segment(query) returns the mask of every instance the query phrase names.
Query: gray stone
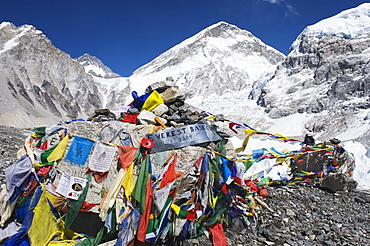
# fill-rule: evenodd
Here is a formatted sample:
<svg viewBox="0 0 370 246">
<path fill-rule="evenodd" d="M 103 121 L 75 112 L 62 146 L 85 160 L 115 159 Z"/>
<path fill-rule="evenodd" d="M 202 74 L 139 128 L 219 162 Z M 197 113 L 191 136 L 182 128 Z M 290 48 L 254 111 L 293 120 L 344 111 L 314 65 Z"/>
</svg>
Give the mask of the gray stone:
<svg viewBox="0 0 370 246">
<path fill-rule="evenodd" d="M 339 173 L 330 173 L 329 175 L 322 180 L 321 185 L 326 188 L 334 192 L 339 191 L 351 191 L 355 190 L 357 186 L 357 182 L 352 178 L 349 176 L 345 174 Z"/>
<path fill-rule="evenodd" d="M 173 81 L 167 80 L 166 81 L 162 81 L 156 82 L 150 85 L 146 88 L 145 93 L 149 93 L 155 90 L 159 93 L 161 93 L 166 90 L 166 89 L 174 86 L 174 85 Z"/>
<path fill-rule="evenodd" d="M 165 91 L 161 93 L 161 95 L 165 103 L 169 103 L 174 102 L 179 99 L 185 97 L 185 94 L 181 91 L 178 89 L 174 87 L 170 87 L 165 90 Z"/>
<path fill-rule="evenodd" d="M 294 211 L 290 209 L 286 209 L 286 212 L 287 216 L 292 216 L 290 217 L 294 216 L 295 216 L 295 215 Z"/>
<path fill-rule="evenodd" d="M 155 108 L 151 111 L 153 111 L 155 115 L 160 116 L 160 117 L 167 113 L 169 109 L 168 108 L 165 104 L 161 104 L 159 105 Z"/>
<path fill-rule="evenodd" d="M 139 115 L 138 114 L 137 120 L 139 124 L 157 124 L 154 118 L 157 116 L 153 113 L 149 111 L 143 110 L 142 110 Z"/>
</svg>

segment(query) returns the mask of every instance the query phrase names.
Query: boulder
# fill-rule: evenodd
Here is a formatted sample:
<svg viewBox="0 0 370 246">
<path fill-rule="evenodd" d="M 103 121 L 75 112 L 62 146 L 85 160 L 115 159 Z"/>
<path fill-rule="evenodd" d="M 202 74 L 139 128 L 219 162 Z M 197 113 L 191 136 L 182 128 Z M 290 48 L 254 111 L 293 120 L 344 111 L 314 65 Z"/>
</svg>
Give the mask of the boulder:
<svg viewBox="0 0 370 246">
<path fill-rule="evenodd" d="M 165 92 L 164 91 L 168 88 L 173 87 L 174 85 L 173 81 L 166 80 L 164 81 L 159 81 L 154 83 L 150 85 L 145 89 L 145 93 L 150 93 L 155 90 L 159 93 Z"/>
</svg>

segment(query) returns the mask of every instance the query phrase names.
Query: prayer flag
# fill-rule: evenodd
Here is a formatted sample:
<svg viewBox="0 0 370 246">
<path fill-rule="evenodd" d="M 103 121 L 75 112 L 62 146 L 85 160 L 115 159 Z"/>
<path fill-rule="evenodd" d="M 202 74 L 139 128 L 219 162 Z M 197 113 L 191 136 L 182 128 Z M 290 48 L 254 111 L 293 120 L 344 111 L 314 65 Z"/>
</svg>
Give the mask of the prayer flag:
<svg viewBox="0 0 370 246">
<path fill-rule="evenodd" d="M 177 160 L 177 154 L 175 154 L 172 160 L 168 165 L 167 171 L 163 174 L 163 176 L 162 180 L 160 184 L 160 188 L 162 188 L 166 186 L 170 183 L 171 183 L 176 180 L 176 175 L 175 168 Z"/>
<path fill-rule="evenodd" d="M 129 146 L 119 146 L 119 157 L 118 155 L 120 166 L 121 164 L 121 168 L 125 169 L 125 170 L 129 168 L 129 167 L 133 161 L 137 150 L 137 148 Z"/>
<path fill-rule="evenodd" d="M 143 213 L 144 213 L 146 205 L 146 194 L 147 190 L 148 180 L 150 180 L 150 174 L 149 169 L 150 161 L 149 156 L 146 156 L 142 163 L 142 164 L 136 183 L 132 193 L 132 195 L 136 201 L 138 201 L 140 205 L 139 208 L 142 214 Z"/>
<path fill-rule="evenodd" d="M 67 134 L 59 143 L 52 152 L 47 158 L 47 162 L 53 162 L 60 159 L 64 156 L 68 143 L 69 138 Z"/>
<path fill-rule="evenodd" d="M 50 208 L 50 206 L 47 197 L 47 192 L 44 185 L 44 189 L 41 196 L 39 201 L 34 210 L 34 214 L 32 224 L 28 230 L 28 234 L 32 245 L 46 245 L 50 242 L 54 235 L 61 232 L 56 222 L 56 219 Z"/>
<path fill-rule="evenodd" d="M 212 241 L 214 246 L 228 246 L 222 225 L 220 222 L 217 223 L 207 228 L 211 231 Z"/>
<path fill-rule="evenodd" d="M 94 141 L 88 139 L 83 137 L 78 136 L 74 136 L 72 143 L 69 149 L 65 158 L 65 162 L 82 167 L 83 166 L 84 166 L 89 155 L 92 147 L 94 143 Z"/>
<path fill-rule="evenodd" d="M 137 233 L 137 239 L 142 242 L 145 242 L 146 238 L 146 235 L 149 223 L 153 198 L 153 194 L 152 185 L 150 178 L 149 179 L 150 174 L 148 174 L 147 179 L 147 183 L 145 193 L 145 198 L 143 202 L 145 202 L 144 207 L 144 208 L 140 217 Z"/>
<path fill-rule="evenodd" d="M 158 106 L 160 104 L 164 104 L 163 98 L 161 96 L 155 89 L 147 98 L 144 103 L 142 107 L 143 110 L 147 110 L 148 111 L 152 110 Z"/>
<path fill-rule="evenodd" d="M 126 198 L 130 198 L 130 197 L 132 194 L 134 187 L 134 181 L 133 168 L 134 164 L 132 163 L 127 170 L 125 175 L 122 181 L 122 186 L 124 187 L 124 191 Z"/>
<path fill-rule="evenodd" d="M 66 228 L 70 228 L 70 227 L 74 221 L 78 214 L 82 206 L 84 201 L 85 201 L 91 178 L 91 176 L 90 174 L 87 178 L 88 181 L 85 187 L 84 187 L 83 191 L 80 195 L 77 200 L 75 200 L 67 199 L 67 205 L 65 220 L 65 226 Z"/>
<path fill-rule="evenodd" d="M 93 171 L 99 172 L 103 173 L 109 171 L 112 162 L 116 152 L 117 148 L 117 147 L 102 143 L 103 142 L 96 142 L 89 164 L 89 168 Z"/>
<path fill-rule="evenodd" d="M 226 158 L 222 156 L 221 155 L 222 162 L 221 171 L 224 182 L 228 185 L 233 181 L 233 178 L 231 176 L 231 171 L 229 167 L 233 162 Z"/>
</svg>

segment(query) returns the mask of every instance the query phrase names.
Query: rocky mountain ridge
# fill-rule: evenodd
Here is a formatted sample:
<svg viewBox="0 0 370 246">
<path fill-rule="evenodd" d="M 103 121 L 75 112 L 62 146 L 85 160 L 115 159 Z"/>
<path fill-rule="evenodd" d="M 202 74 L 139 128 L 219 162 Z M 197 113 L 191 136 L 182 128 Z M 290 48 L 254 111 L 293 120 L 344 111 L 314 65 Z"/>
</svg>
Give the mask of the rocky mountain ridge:
<svg viewBox="0 0 370 246">
<path fill-rule="evenodd" d="M 370 37 L 368 32 L 370 16 L 368 12 L 370 4 L 364 4 L 354 9 L 345 11 L 329 19 L 324 20 L 305 29 L 293 44 L 290 52 L 286 58 L 278 67 L 273 77 L 267 81 L 258 82 L 254 85 L 260 88 L 260 99 L 266 109 L 265 112 L 273 119 L 285 117 L 297 113 L 301 114 L 305 113 L 315 115 L 312 119 L 306 122 L 305 128 L 313 134 L 322 133 L 323 138 L 343 132 L 351 129 L 369 125 L 366 116 L 370 107 L 370 84 L 369 77 L 370 61 L 369 57 L 370 47 Z M 370 147 L 370 143 L 367 139 L 370 133 L 368 128 L 357 140 Z M 341 27 L 346 25 L 351 27 L 346 30 Z M 286 81 L 286 85 L 282 85 L 282 81 Z M 333 23 L 332 27 L 327 23 Z"/>
</svg>

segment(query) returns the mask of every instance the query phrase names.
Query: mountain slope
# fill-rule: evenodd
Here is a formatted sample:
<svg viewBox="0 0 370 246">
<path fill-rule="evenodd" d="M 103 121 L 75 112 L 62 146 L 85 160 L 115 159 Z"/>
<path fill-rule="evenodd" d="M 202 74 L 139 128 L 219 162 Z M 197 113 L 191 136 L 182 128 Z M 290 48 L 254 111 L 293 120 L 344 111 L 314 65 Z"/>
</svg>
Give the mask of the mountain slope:
<svg viewBox="0 0 370 246">
<path fill-rule="evenodd" d="M 128 78 L 123 77 L 115 73 L 100 60 L 96 57 L 89 54 L 85 54 L 75 59 L 78 62 L 83 66 L 86 72 L 91 75 L 99 91 L 103 109 L 104 108 L 108 108 L 114 111 L 118 110 L 120 106 L 126 105 L 126 99 L 131 92 L 131 90 Z"/>
<path fill-rule="evenodd" d="M 298 113 L 299 114 L 307 113 L 314 115 L 305 125 L 305 129 L 312 134 L 318 134 L 322 138 L 332 137 L 355 128 L 359 130 L 357 138 L 353 134 L 351 139 L 357 139 L 370 147 L 369 137 L 370 133 L 369 121 L 365 119 L 370 107 L 370 79 L 369 75 L 370 67 L 370 38 L 369 34 L 370 26 L 370 4 L 363 4 L 356 8 L 346 11 L 308 27 L 301 33 L 291 47 L 291 51 L 286 58 L 278 67 L 272 79 L 265 81 L 256 82 L 255 87 L 263 88 L 257 92 L 262 92 L 263 103 L 266 108 L 265 112 L 273 119 L 284 117 Z"/>
<path fill-rule="evenodd" d="M 80 117 L 84 117 L 87 113 L 96 108 L 100 108 L 102 104 L 98 90 L 91 76 L 86 74 L 82 66 L 78 63 L 72 60 L 69 55 L 54 47 L 49 39 L 40 31 L 29 25 L 24 25 L 20 27 L 16 27 L 12 24 L 7 22 L 0 23 L 0 80 L 3 96 L 1 97 L 2 103 L 0 106 L 0 124 L 21 127 L 28 127 L 43 124 L 57 123 L 62 118 L 67 119 Z"/>
</svg>

